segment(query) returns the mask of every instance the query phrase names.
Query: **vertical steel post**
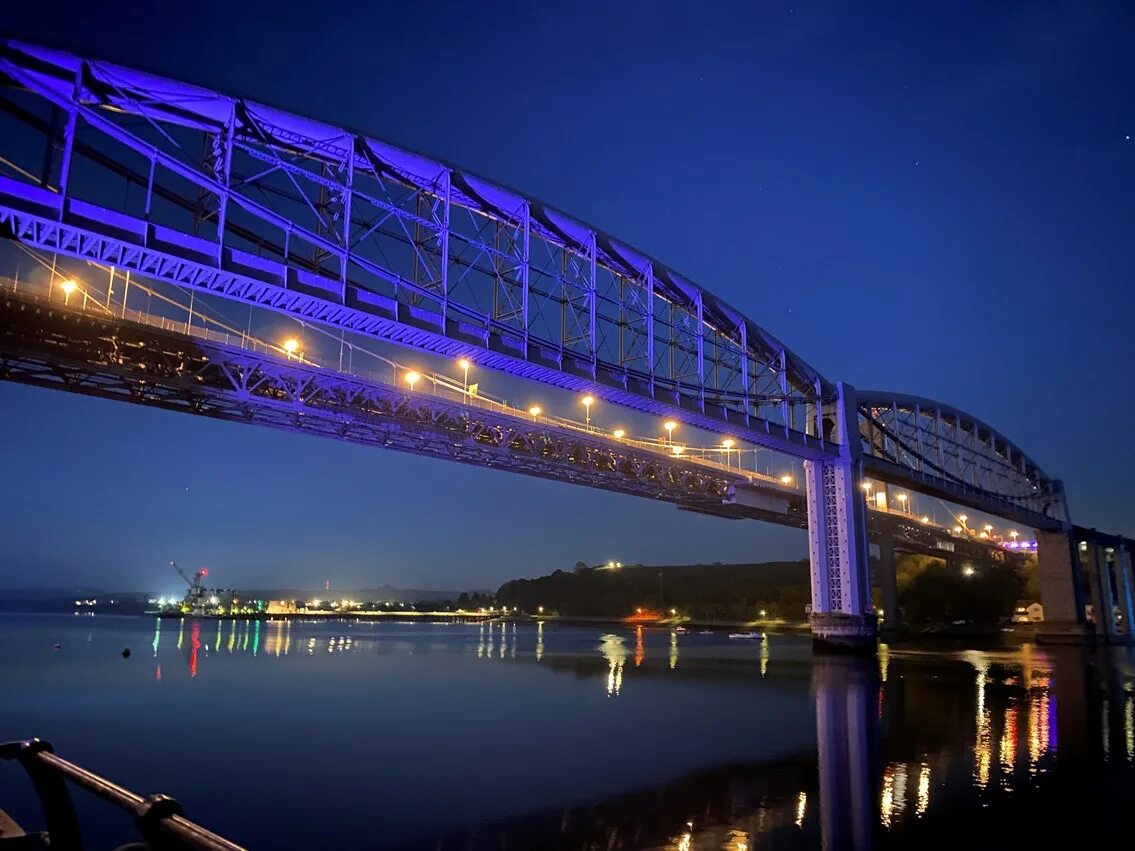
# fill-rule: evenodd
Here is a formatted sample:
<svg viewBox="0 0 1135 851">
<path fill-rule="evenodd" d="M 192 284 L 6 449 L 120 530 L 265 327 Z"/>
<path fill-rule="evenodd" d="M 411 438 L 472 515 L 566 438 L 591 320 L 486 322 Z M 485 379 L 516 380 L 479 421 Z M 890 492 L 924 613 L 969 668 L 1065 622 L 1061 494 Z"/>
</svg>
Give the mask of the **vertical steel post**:
<svg viewBox="0 0 1135 851">
<path fill-rule="evenodd" d="M 812 406 L 812 415 L 811 419 L 813 428 L 821 446 L 825 443 L 825 437 L 823 427 L 823 404 L 821 383 L 819 377 L 814 381 L 813 388 L 813 392 L 815 396 L 815 400 Z M 856 434 L 858 434 L 858 423 L 856 420 Z"/>
<path fill-rule="evenodd" d="M 789 394 L 787 378 L 787 368 L 786 351 L 782 348 L 779 353 L 779 380 L 781 395 L 781 412 L 785 435 L 789 433 L 790 420 L 788 396 Z"/>
<path fill-rule="evenodd" d="M 81 99 L 83 74 L 86 67 L 86 62 L 80 62 L 76 74 L 73 85 L 72 102 L 68 107 L 66 123 L 64 127 L 63 145 L 59 183 L 59 195 L 65 200 L 68 196 L 68 185 L 77 123 L 78 109 L 77 105 Z"/>
<path fill-rule="evenodd" d="M 442 312 L 443 318 L 448 316 L 449 287 L 448 288 L 449 273 L 450 233 L 451 211 L 451 173 L 447 168 L 443 174 L 443 180 L 442 191 L 443 195 L 441 228 L 439 234 L 440 244 L 441 264 L 440 281 L 442 296 Z"/>
<path fill-rule="evenodd" d="M 221 150 L 222 162 L 217 176 L 223 188 L 218 199 L 217 243 L 217 255 L 219 263 L 223 262 L 223 255 L 231 173 L 232 148 L 235 124 L 235 102 L 230 107 L 230 112 L 222 132 L 222 145 Z"/>
<path fill-rule="evenodd" d="M 341 260 L 340 269 L 341 301 L 346 306 L 348 293 L 348 278 L 349 260 L 351 256 L 351 242 L 355 148 L 353 135 L 344 136 L 346 141 L 345 150 L 346 167 L 345 172 L 345 184 L 342 190 L 341 204 L 343 216 L 341 238 L 343 253 Z"/>
<path fill-rule="evenodd" d="M 529 308 L 530 300 L 529 286 L 530 278 L 530 206 L 526 200 L 522 205 L 522 244 L 521 283 L 522 315 L 525 359 L 528 355 L 530 326 Z"/>
<path fill-rule="evenodd" d="M 925 477 L 925 459 L 923 437 L 923 422 L 920 405 L 916 401 L 914 410 L 918 453 L 918 468 L 920 473 Z"/>
<path fill-rule="evenodd" d="M 897 407 L 897 401 L 893 400 L 891 408 L 892 414 L 892 428 L 895 435 L 899 435 L 899 425 L 900 427 L 899 413 Z M 900 446 L 898 440 L 892 436 L 891 441 L 894 457 L 894 462 L 901 466 L 902 462 Z"/>
<path fill-rule="evenodd" d="M 597 375 L 597 364 L 599 357 L 599 343 L 597 335 L 597 238 L 595 232 L 590 232 L 588 242 L 589 264 L 588 298 L 589 322 L 589 347 L 591 358 L 591 374 L 594 379 Z"/>
<path fill-rule="evenodd" d="M 945 477 L 946 471 L 944 449 L 944 440 L 942 418 L 940 408 L 935 408 L 935 416 L 936 444 L 938 460 L 938 467 L 941 475 Z"/>
<path fill-rule="evenodd" d="M 705 328 L 703 316 L 703 299 L 702 294 L 699 290 L 695 298 L 696 316 L 696 361 L 699 392 L 698 403 L 700 412 L 705 413 L 705 383 L 704 360 L 704 332 Z"/>
<path fill-rule="evenodd" d="M 739 331 L 740 351 L 740 366 L 742 378 L 742 388 L 744 413 L 743 422 L 747 428 L 750 424 L 751 411 L 750 376 L 750 365 L 746 323 L 743 318 L 737 325 Z"/>
<path fill-rule="evenodd" d="M 655 286 L 653 268 L 653 264 L 647 260 L 645 271 L 647 294 L 647 306 L 645 320 L 647 339 L 647 351 L 650 397 L 654 399 L 656 390 L 655 383 Z"/>
</svg>

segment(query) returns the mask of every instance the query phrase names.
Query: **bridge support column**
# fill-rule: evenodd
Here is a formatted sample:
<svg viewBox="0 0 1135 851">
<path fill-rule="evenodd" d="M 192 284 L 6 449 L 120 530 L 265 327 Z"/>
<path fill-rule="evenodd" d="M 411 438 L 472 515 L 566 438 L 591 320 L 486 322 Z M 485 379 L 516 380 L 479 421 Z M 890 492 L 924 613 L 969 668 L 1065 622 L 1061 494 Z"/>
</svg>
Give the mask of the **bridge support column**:
<svg viewBox="0 0 1135 851">
<path fill-rule="evenodd" d="M 881 591 L 884 615 L 883 620 L 883 628 L 892 631 L 900 629 L 902 624 L 899 607 L 897 583 L 897 572 L 893 533 L 884 529 L 878 540 L 879 554 L 877 579 Z"/>
<path fill-rule="evenodd" d="M 1088 560 L 1095 632 L 1098 639 L 1104 642 L 1111 642 L 1115 636 L 1114 597 L 1109 567 L 1104 547 L 1093 539 L 1088 542 L 1086 556 Z"/>
<path fill-rule="evenodd" d="M 1081 563 L 1076 543 L 1066 531 L 1049 532 L 1037 530 L 1037 570 L 1045 619 L 1037 635 L 1038 641 L 1049 643 L 1072 643 L 1085 641 L 1089 635 L 1086 625 Z"/>
<path fill-rule="evenodd" d="M 1120 613 L 1122 617 L 1120 631 L 1129 641 L 1135 638 L 1135 623 L 1133 617 L 1135 606 L 1133 602 L 1132 573 L 1131 554 L 1126 540 L 1121 539 L 1113 551 L 1112 569 L 1115 580 Z"/>
<path fill-rule="evenodd" d="M 812 607 L 811 621 L 814 649 L 823 652 L 874 652 L 876 645 L 876 619 L 871 609 L 866 507 L 856 488 L 858 433 L 856 429 L 854 443 L 850 438 L 850 424 L 858 423 L 853 388 L 840 384 L 835 413 L 844 457 L 829 461 L 805 461 L 804 470 L 807 498 Z"/>
</svg>

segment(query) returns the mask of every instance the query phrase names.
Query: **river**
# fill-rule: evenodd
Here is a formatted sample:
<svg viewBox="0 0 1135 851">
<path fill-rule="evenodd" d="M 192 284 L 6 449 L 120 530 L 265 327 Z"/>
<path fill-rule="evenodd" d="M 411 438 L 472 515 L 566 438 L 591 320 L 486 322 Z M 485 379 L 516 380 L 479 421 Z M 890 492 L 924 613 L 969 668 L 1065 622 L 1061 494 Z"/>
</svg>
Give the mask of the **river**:
<svg viewBox="0 0 1135 851">
<path fill-rule="evenodd" d="M 62 755 L 141 793 L 163 792 L 179 799 L 189 817 L 249 848 L 453 849 L 695 849 L 927 847 L 992 847 L 1006 840 L 1047 844 L 1058 824 L 1072 825 L 1080 837 L 1129 841 L 1135 818 L 1135 665 L 1130 650 L 1091 652 L 1025 646 L 1003 650 L 882 648 L 878 659 L 859 662 L 813 658 L 807 638 L 770 635 L 763 641 L 730 640 L 725 634 L 617 627 L 520 624 L 166 620 L 138 617 L 4 614 L 0 616 L 0 740 L 43 737 Z M 128 819 L 84 794 L 75 798 L 90 848 L 111 847 L 132 837 Z M 28 827 L 40 824 L 35 798 L 18 765 L 0 764 L 0 805 Z"/>
</svg>

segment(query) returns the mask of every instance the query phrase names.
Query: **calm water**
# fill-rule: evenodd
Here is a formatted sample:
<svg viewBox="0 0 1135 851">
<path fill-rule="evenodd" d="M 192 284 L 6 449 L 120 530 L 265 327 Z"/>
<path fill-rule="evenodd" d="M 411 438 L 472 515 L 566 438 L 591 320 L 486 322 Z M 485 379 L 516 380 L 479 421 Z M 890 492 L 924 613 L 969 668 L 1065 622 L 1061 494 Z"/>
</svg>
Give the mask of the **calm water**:
<svg viewBox="0 0 1135 851">
<path fill-rule="evenodd" d="M 1073 825 L 1079 836 L 1130 840 L 1135 824 L 1135 678 L 1130 651 L 1096 655 L 1027 647 L 1009 651 L 916 652 L 893 649 L 868 663 L 813 660 L 807 640 L 789 636 L 748 643 L 696 632 L 532 625 L 164 621 L 142 618 L 0 615 L 0 739 L 46 737 L 60 753 L 144 794 L 161 790 L 180 799 L 189 816 L 251 848 L 568 849 L 697 849 L 1005 846 L 1002 837 L 1042 842 L 1060 825 Z M 95 849 L 131 836 L 126 820 L 84 797 L 77 802 Z M 21 771 L 0 764 L 0 804 L 28 825 L 38 825 L 38 811 Z"/>
</svg>

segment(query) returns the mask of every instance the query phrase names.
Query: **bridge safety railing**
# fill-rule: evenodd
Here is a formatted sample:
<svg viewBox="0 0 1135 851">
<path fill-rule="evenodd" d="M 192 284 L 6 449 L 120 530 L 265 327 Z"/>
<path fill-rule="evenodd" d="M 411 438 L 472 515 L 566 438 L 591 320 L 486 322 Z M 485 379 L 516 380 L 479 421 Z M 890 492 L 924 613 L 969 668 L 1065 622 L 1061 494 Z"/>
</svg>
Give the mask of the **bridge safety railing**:
<svg viewBox="0 0 1135 851">
<path fill-rule="evenodd" d="M 18 847 L 48 847 L 54 851 L 81 851 L 84 847 L 79 823 L 70 793 L 70 786 L 74 785 L 133 815 L 136 828 L 145 841 L 144 847 L 155 850 L 191 849 L 205 851 L 244 851 L 242 847 L 184 817 L 182 808 L 175 799 L 163 795 L 141 796 L 97 774 L 57 756 L 48 742 L 35 739 L 0 744 L 0 761 L 13 760 L 22 766 L 31 781 L 42 808 L 47 830 L 39 846 L 24 844 Z"/>
</svg>

